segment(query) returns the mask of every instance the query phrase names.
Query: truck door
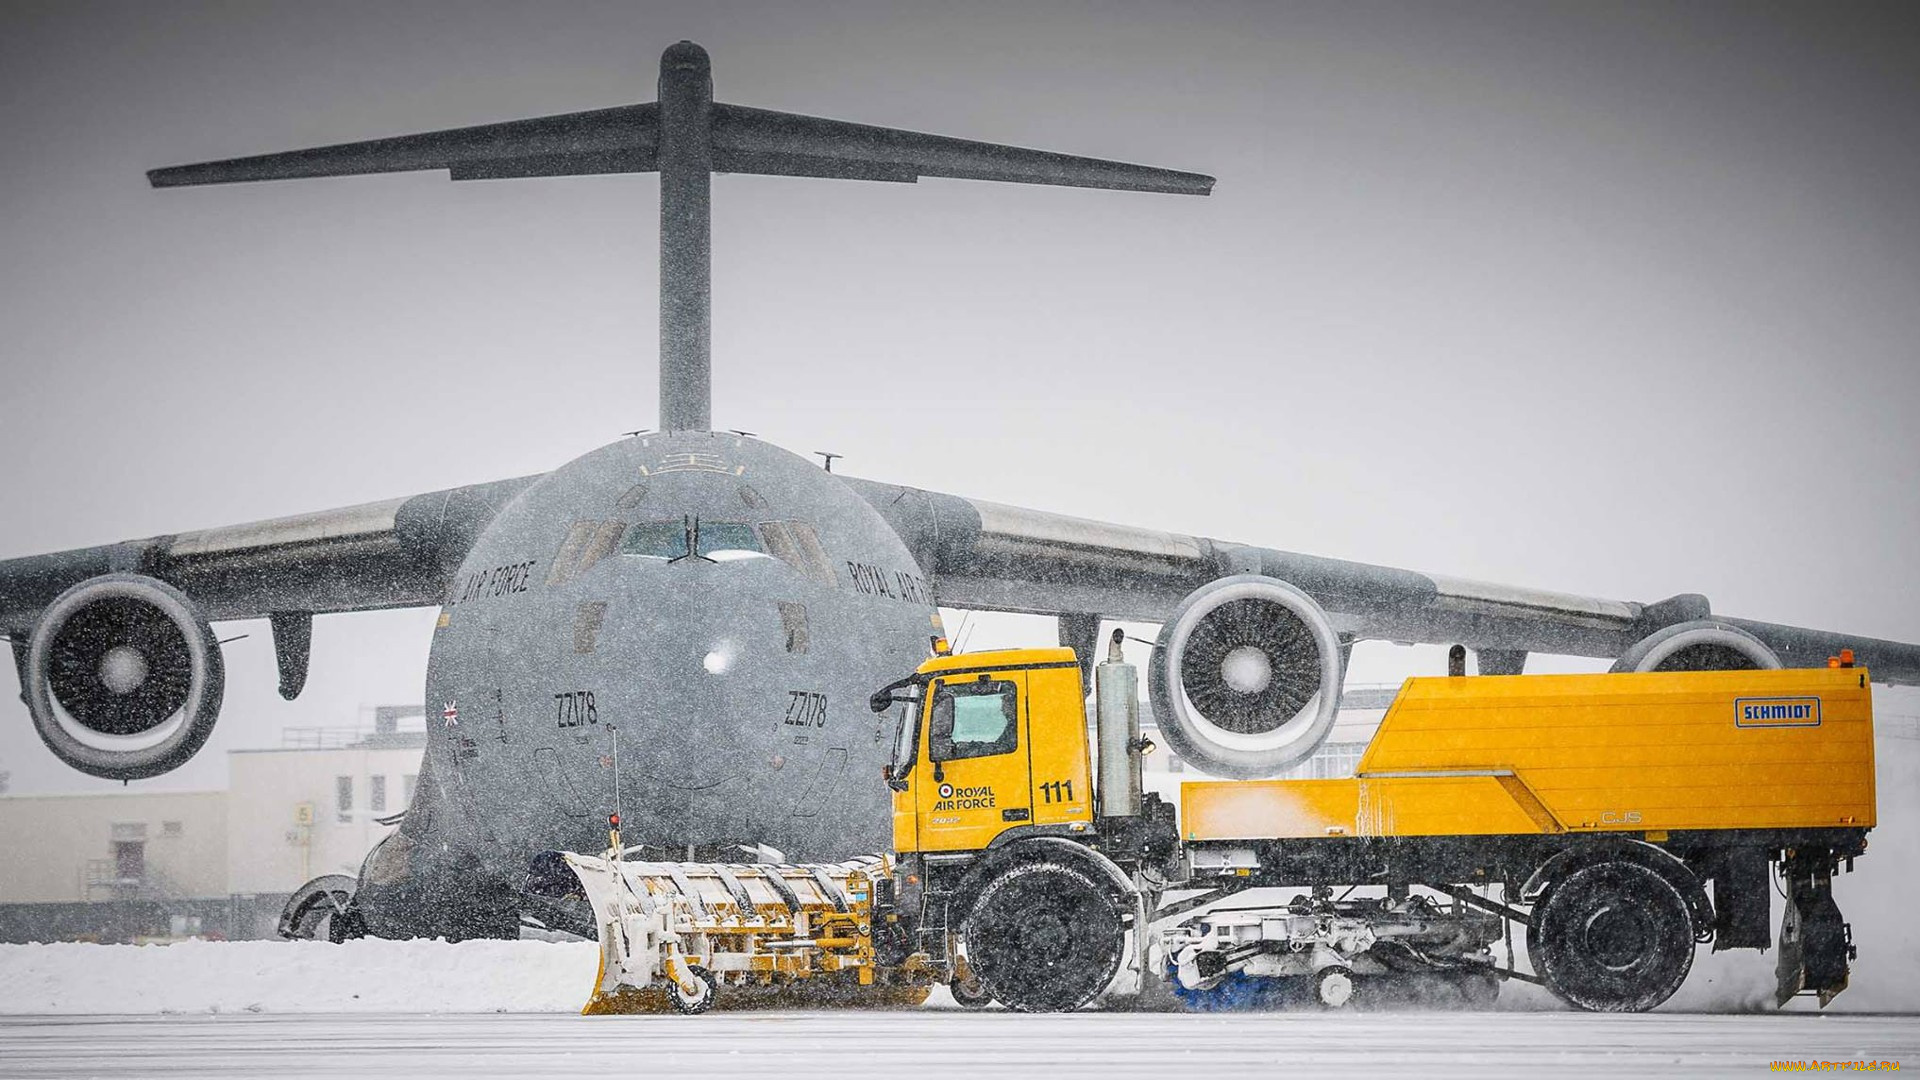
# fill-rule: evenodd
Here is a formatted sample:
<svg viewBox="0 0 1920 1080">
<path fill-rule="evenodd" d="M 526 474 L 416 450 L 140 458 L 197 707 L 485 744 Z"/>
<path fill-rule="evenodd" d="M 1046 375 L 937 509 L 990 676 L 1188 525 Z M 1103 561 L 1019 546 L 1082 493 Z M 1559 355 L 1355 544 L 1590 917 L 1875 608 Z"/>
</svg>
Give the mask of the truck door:
<svg viewBox="0 0 1920 1080">
<path fill-rule="evenodd" d="M 997 672 L 957 676 L 933 682 L 928 717 L 926 757 L 915 779 L 915 803 L 920 815 L 920 851 L 981 850 L 1004 829 L 1031 821 L 1031 788 L 1028 774 L 1026 672 Z"/>
</svg>

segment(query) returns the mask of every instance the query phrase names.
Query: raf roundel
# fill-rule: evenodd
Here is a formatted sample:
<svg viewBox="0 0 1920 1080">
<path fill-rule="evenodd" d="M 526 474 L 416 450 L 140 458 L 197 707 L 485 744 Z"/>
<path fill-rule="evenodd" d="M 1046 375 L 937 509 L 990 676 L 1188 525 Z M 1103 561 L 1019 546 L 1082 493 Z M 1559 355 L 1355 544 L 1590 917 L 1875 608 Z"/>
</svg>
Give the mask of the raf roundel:
<svg viewBox="0 0 1920 1080">
<path fill-rule="evenodd" d="M 954 789 L 952 785 L 948 783 L 941 783 L 938 789 L 938 797 L 943 800 L 954 798 Z"/>
</svg>

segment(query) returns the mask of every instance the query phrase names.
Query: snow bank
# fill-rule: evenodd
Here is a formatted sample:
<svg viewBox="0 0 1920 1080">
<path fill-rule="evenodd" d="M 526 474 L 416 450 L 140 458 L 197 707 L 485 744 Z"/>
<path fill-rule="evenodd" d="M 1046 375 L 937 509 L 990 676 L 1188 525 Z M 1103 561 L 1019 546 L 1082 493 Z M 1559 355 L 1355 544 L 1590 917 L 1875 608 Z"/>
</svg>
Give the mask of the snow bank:
<svg viewBox="0 0 1920 1080">
<path fill-rule="evenodd" d="M 586 942 L 362 940 L 337 945 L 319 942 L 185 942 L 168 945 L 104 945 L 73 943 L 0 946 L 0 1014 L 135 1014 L 233 1012 L 318 1013 L 347 1012 L 577 1012 L 590 995 L 597 968 L 597 946 Z"/>
</svg>

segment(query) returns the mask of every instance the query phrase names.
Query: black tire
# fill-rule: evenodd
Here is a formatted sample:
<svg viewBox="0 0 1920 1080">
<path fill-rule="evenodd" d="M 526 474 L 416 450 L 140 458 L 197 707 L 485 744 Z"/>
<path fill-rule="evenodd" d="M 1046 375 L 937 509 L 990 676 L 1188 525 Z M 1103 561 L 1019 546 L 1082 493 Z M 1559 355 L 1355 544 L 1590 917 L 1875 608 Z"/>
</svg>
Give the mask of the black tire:
<svg viewBox="0 0 1920 1080">
<path fill-rule="evenodd" d="M 1321 1008 L 1331 1010 L 1343 1009 L 1352 999 L 1355 989 L 1353 975 L 1350 969 L 1341 965 L 1333 965 L 1317 971 L 1313 978 L 1315 1000 Z"/>
<path fill-rule="evenodd" d="M 963 926 L 969 962 L 989 996 L 1014 1010 L 1028 1012 L 1069 1011 L 1090 1003 L 1113 979 L 1124 954 L 1125 927 L 1112 893 L 1078 870 L 1050 861 L 1015 864 L 984 887 Z"/>
<path fill-rule="evenodd" d="M 1548 988 L 1569 1005 L 1590 1011 L 1641 1012 L 1662 1004 L 1679 988 L 1690 970 L 1695 947 L 1694 930 L 1685 899 L 1667 878 L 1643 864 L 1610 860 L 1579 868 L 1553 884 L 1533 909 L 1527 936 L 1528 957 Z"/>
<path fill-rule="evenodd" d="M 668 996 L 675 1009 L 684 1015 L 698 1015 L 711 1009 L 717 996 L 717 983 L 711 972 L 699 965 L 688 965 L 688 970 L 703 987 L 701 993 L 690 998 L 685 995 L 677 981 L 669 978 L 667 982 Z"/>
</svg>

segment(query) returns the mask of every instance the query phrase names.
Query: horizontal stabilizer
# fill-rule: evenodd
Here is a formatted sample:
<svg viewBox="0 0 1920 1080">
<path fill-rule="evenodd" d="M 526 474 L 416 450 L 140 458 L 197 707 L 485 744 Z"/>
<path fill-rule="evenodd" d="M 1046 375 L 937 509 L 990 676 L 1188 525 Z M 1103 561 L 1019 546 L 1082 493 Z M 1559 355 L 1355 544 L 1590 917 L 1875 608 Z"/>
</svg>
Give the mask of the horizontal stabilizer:
<svg viewBox="0 0 1920 1080">
<path fill-rule="evenodd" d="M 766 110 L 717 103 L 712 106 L 711 128 L 715 170 L 887 180 L 939 177 L 1195 195 L 1209 195 L 1215 179 L 1205 175 Z M 755 160 L 778 156 L 796 156 L 829 171 L 788 172 L 758 168 L 729 168 L 721 162 L 740 155 L 753 155 Z"/>
<path fill-rule="evenodd" d="M 1197 195 L 1209 194 L 1215 180 L 1206 175 L 717 103 L 710 113 L 711 164 L 716 172 L 900 182 L 937 177 Z M 147 176 L 155 188 L 394 172 L 446 170 L 454 180 L 500 179 L 654 171 L 657 167 L 658 105 L 650 103 L 151 170 Z"/>
<path fill-rule="evenodd" d="M 596 110 L 151 170 L 147 175 L 154 188 L 413 171 L 448 170 L 456 180 L 652 171 L 657 143 L 657 105 L 645 104 Z"/>
</svg>

